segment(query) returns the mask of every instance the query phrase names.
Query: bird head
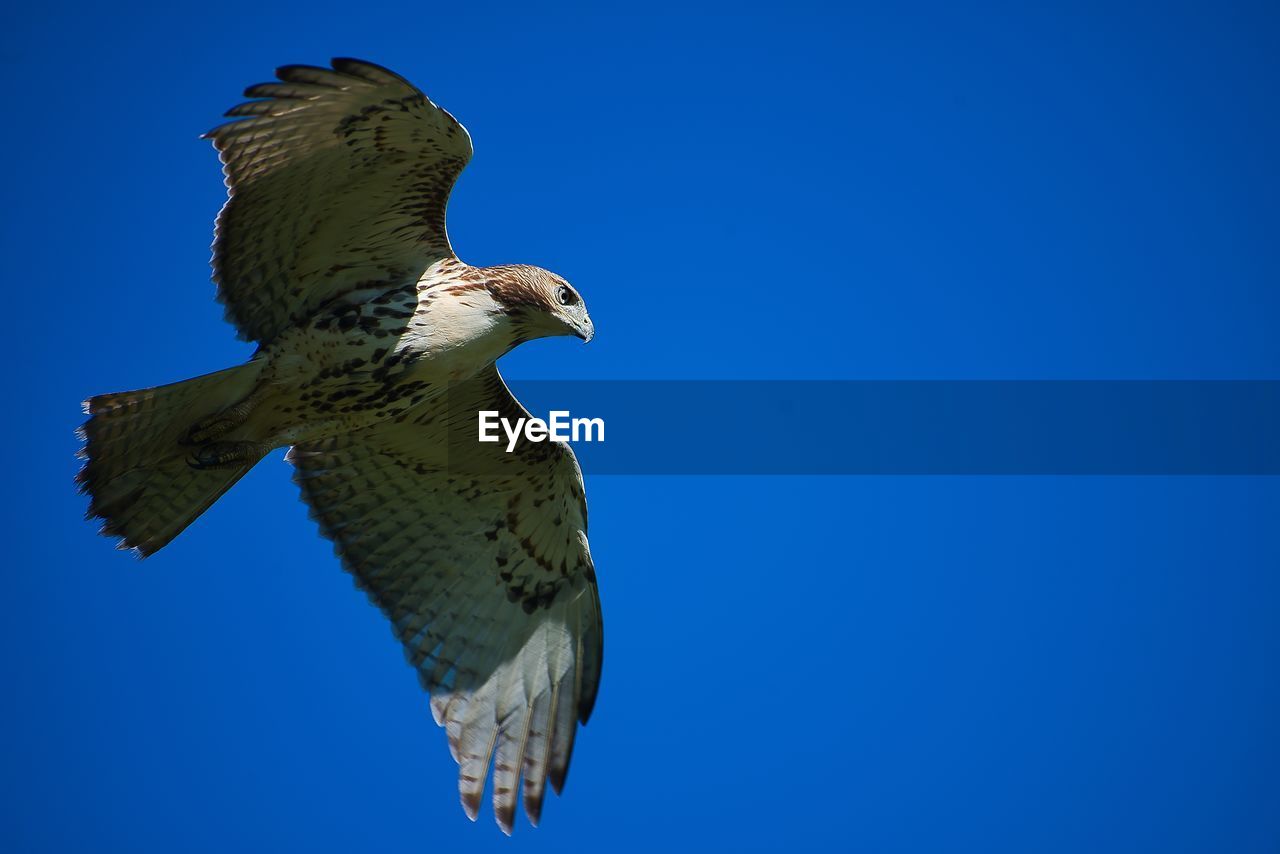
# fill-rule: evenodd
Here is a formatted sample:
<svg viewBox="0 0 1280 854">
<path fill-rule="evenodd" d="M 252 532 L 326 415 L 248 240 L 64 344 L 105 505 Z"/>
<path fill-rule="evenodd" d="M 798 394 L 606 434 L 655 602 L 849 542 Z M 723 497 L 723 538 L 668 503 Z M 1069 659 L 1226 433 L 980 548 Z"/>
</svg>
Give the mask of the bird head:
<svg viewBox="0 0 1280 854">
<path fill-rule="evenodd" d="M 507 267 L 489 268 L 494 275 L 495 293 L 528 338 L 573 335 L 588 343 L 594 335 L 594 327 L 580 294 L 562 277 L 541 268 L 524 265 L 515 265 Z"/>
</svg>

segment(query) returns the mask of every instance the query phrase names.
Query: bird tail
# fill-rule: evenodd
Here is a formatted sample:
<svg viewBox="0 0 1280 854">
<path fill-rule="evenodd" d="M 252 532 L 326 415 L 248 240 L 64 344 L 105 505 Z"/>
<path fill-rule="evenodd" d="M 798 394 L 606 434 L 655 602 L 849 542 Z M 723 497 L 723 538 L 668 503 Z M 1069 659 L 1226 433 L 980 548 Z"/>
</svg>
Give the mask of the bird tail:
<svg viewBox="0 0 1280 854">
<path fill-rule="evenodd" d="M 194 468 L 186 461 L 189 450 L 181 443 L 193 423 L 217 413 L 245 398 L 254 389 L 263 363 L 253 360 L 243 365 L 169 385 L 91 397 L 83 406 L 90 417 L 78 431 L 85 443 L 79 455 L 86 461 L 76 478 L 81 492 L 91 496 L 87 517 L 103 519 L 101 534 L 120 538 L 119 548 L 133 548 L 144 558 L 163 547 L 188 526 L 255 464 L 260 456 L 236 465 L 218 468 Z"/>
</svg>

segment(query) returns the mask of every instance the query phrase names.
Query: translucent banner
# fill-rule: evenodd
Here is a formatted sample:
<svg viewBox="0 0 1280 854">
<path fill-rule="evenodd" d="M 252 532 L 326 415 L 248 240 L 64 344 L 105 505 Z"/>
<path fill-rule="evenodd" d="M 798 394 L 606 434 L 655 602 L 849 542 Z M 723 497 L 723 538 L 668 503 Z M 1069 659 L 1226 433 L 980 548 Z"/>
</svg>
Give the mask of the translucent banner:
<svg viewBox="0 0 1280 854">
<path fill-rule="evenodd" d="M 570 440 L 587 474 L 849 474 L 1158 475 L 1280 474 L 1280 381 L 551 381 L 509 380 L 512 390 L 539 423 L 500 423 L 496 412 L 451 420 L 450 457 L 486 438 L 496 452 L 553 434 Z"/>
</svg>

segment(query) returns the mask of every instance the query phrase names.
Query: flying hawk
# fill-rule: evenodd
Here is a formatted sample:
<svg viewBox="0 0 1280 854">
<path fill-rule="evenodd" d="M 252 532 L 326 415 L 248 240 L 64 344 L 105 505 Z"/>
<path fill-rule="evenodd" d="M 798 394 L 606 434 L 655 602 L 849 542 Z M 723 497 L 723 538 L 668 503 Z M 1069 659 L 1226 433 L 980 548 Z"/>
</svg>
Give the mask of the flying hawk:
<svg viewBox="0 0 1280 854">
<path fill-rule="evenodd" d="M 241 336 L 260 345 L 248 363 L 180 383 L 89 398 L 79 483 L 105 533 L 146 557 L 176 537 L 269 451 L 286 445 L 305 502 L 357 583 L 390 619 L 459 764 L 462 807 L 475 819 L 491 764 L 496 822 L 510 834 L 520 790 L 529 820 L 538 824 L 548 778 L 558 793 L 565 781 L 578 721 L 585 723 L 592 710 L 602 667 L 602 624 L 579 467 L 572 451 L 561 443 L 522 444 L 513 452 L 476 440 L 477 411 L 494 409 L 506 418 L 528 417 L 502 380 L 493 362 L 522 341 L 567 334 L 590 340 L 594 330 L 580 295 L 563 278 L 535 266 L 467 266 L 453 252 L 444 226 L 447 197 L 473 151 L 467 130 L 405 79 L 373 63 L 335 58 L 331 68 L 291 65 L 276 69 L 277 81 L 250 86 L 225 123 L 206 134 L 219 151 L 229 192 L 216 224 L 212 263 L 218 298 Z"/>
</svg>

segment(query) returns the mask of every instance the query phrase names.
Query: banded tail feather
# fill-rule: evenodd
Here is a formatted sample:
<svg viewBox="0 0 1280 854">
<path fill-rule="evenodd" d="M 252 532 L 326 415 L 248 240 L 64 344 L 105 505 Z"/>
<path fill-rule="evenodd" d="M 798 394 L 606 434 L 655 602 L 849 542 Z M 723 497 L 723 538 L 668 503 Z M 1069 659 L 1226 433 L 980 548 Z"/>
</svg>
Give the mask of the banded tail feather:
<svg viewBox="0 0 1280 854">
<path fill-rule="evenodd" d="M 195 468 L 187 460 L 193 450 L 182 442 L 193 424 L 232 405 L 251 393 L 262 365 L 252 361 L 236 367 L 176 383 L 152 388 L 94 396 L 83 404 L 89 418 L 78 431 L 85 444 L 79 454 L 86 461 L 76 478 L 81 493 L 91 497 L 86 518 L 102 520 L 101 534 L 118 538 L 120 549 L 133 549 L 143 558 L 161 549 L 195 520 L 258 461 L 220 468 Z"/>
</svg>

